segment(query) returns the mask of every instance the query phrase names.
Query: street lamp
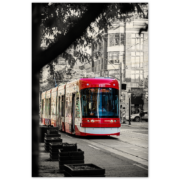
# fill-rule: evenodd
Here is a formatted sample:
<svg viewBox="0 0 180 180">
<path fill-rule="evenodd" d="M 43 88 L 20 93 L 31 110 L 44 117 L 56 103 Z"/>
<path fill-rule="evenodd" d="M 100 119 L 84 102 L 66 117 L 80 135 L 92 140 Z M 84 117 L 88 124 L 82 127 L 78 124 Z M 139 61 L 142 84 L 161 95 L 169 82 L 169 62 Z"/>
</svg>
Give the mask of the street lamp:
<svg viewBox="0 0 180 180">
<path fill-rule="evenodd" d="M 121 103 L 123 99 L 123 98 L 122 94 L 120 97 Z"/>
<path fill-rule="evenodd" d="M 129 125 L 131 125 L 131 120 L 130 107 L 130 103 L 131 93 L 130 88 L 128 92 L 129 102 Z"/>
</svg>

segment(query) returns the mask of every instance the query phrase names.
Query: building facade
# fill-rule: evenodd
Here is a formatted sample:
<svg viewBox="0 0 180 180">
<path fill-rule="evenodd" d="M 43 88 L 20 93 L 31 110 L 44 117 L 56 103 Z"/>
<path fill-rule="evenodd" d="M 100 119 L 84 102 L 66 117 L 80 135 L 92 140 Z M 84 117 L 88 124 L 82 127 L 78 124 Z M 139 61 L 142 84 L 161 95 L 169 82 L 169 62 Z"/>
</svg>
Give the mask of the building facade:
<svg viewBox="0 0 180 180">
<path fill-rule="evenodd" d="M 98 76 L 110 77 L 115 78 L 118 80 L 121 78 L 121 82 L 126 85 L 126 90 L 122 90 L 121 105 L 126 108 L 127 116 L 129 111 L 129 99 L 127 93 L 130 89 L 131 93 L 131 113 L 135 113 L 138 112 L 138 108 L 142 108 L 144 111 L 148 111 L 148 100 L 147 96 L 148 92 L 148 77 L 149 73 L 148 62 L 148 31 L 142 31 L 140 35 L 139 34 L 140 29 L 146 27 L 148 23 L 148 19 L 137 18 L 133 17 L 133 18 L 126 22 L 120 22 L 118 21 L 114 22 L 113 27 L 108 30 L 107 34 L 104 34 L 102 42 L 96 45 L 92 45 L 92 57 L 93 55 L 92 71 Z M 121 76 L 120 75 L 120 66 L 121 68 Z"/>
</svg>

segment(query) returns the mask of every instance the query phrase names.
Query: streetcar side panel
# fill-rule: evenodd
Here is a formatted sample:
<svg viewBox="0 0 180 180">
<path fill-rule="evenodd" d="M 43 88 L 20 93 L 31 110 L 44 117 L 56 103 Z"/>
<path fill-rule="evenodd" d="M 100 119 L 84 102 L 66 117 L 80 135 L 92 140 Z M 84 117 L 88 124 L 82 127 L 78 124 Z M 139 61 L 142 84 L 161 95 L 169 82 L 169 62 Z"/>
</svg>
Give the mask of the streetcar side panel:
<svg viewBox="0 0 180 180">
<path fill-rule="evenodd" d="M 46 92 L 45 107 L 45 125 L 50 125 L 51 123 L 51 89 Z"/>
<path fill-rule="evenodd" d="M 57 93 L 57 99 L 56 112 L 56 128 L 57 126 L 60 131 L 60 118 L 59 120 L 60 114 L 60 106 L 59 108 L 60 104 L 60 96 L 58 96 L 58 90 Z"/>
<path fill-rule="evenodd" d="M 78 91 L 76 94 L 76 104 L 74 105 L 76 105 L 75 120 L 75 135 L 79 135 L 80 137 L 82 130 L 83 132 L 83 128 L 81 127 L 82 119 L 81 107 L 80 96 L 79 90 Z M 79 89 L 79 86 L 78 88 Z"/>
<path fill-rule="evenodd" d="M 49 102 L 47 98 L 46 99 L 47 94 L 47 90 L 45 93 L 44 106 L 44 110 L 43 123 L 44 125 L 48 125 L 49 124 L 48 117 L 49 119 L 49 114 L 47 113 L 49 113 L 48 109 L 49 109 L 48 105 L 49 107 Z"/>
<path fill-rule="evenodd" d="M 44 120 L 45 116 L 45 93 L 47 92 L 43 92 L 41 98 L 41 124 L 45 124 L 45 118 Z"/>
<path fill-rule="evenodd" d="M 56 123 L 57 117 L 57 88 L 53 88 L 51 92 L 51 118 L 50 116 L 51 120 L 51 125 L 55 127 L 57 126 L 57 121 Z"/>
<path fill-rule="evenodd" d="M 65 113 L 65 130 L 66 132 L 71 134 L 75 134 L 76 112 L 76 94 L 78 91 L 78 86 L 77 84 L 78 80 L 76 80 L 72 82 L 66 84 L 66 96 Z"/>
<path fill-rule="evenodd" d="M 59 101 L 58 105 L 57 109 L 58 107 L 58 113 L 59 111 L 57 119 L 59 130 L 65 131 L 65 85 L 62 85 L 58 87 L 58 103 Z"/>
</svg>

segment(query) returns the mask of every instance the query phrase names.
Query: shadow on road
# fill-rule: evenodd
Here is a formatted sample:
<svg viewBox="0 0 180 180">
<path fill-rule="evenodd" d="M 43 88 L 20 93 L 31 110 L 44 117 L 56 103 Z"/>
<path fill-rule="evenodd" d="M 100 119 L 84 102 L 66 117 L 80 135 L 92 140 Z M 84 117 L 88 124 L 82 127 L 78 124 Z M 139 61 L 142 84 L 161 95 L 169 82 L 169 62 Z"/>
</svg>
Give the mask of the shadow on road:
<svg viewBox="0 0 180 180">
<path fill-rule="evenodd" d="M 61 131 L 61 133 L 67 136 L 79 139 L 112 139 L 116 140 L 117 139 L 118 141 L 118 135 L 116 139 L 116 137 L 108 136 L 80 136 L 69 134 L 66 133 Z"/>
</svg>

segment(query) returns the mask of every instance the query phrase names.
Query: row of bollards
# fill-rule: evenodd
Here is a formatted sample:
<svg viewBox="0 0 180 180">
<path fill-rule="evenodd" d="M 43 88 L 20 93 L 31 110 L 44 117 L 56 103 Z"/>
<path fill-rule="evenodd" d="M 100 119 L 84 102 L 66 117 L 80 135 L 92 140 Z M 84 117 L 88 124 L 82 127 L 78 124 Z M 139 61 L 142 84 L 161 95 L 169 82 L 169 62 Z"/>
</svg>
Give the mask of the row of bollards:
<svg viewBox="0 0 180 180">
<path fill-rule="evenodd" d="M 103 169 L 93 164 L 65 164 L 64 167 L 64 173 L 65 177 L 105 177 L 105 169 Z"/>
<path fill-rule="evenodd" d="M 53 128 L 47 130 L 47 133 L 44 133 L 44 141 L 45 145 L 44 146 L 46 151 L 50 153 L 50 160 L 53 161 L 58 161 L 59 165 L 59 172 L 63 172 L 65 177 L 105 177 L 105 169 L 103 169 L 93 164 L 84 164 L 84 151 L 81 151 L 83 150 L 77 148 L 77 144 L 62 143 L 61 135 L 57 129 Z"/>
<path fill-rule="evenodd" d="M 50 158 L 53 162 L 54 159 L 54 161 L 58 161 L 59 148 L 60 149 L 62 149 L 62 142 L 52 142 L 54 143 L 50 143 L 50 152 L 49 150 L 50 154 Z"/>
<path fill-rule="evenodd" d="M 75 164 L 84 163 L 84 152 L 79 149 L 77 149 L 77 144 L 73 144 L 63 143 L 63 148 L 61 149 L 59 149 L 59 158 L 58 156 L 59 164 L 59 168 L 60 172 L 63 172 L 64 170 L 64 164 Z"/>
<path fill-rule="evenodd" d="M 61 136 L 57 129 L 48 129 L 46 134 L 45 132 L 44 141 L 45 145 L 44 148 L 45 146 L 45 151 L 48 151 L 49 153 L 50 147 L 50 143 L 60 142 L 58 143 L 62 142 L 62 139 L 60 138 Z"/>
</svg>

